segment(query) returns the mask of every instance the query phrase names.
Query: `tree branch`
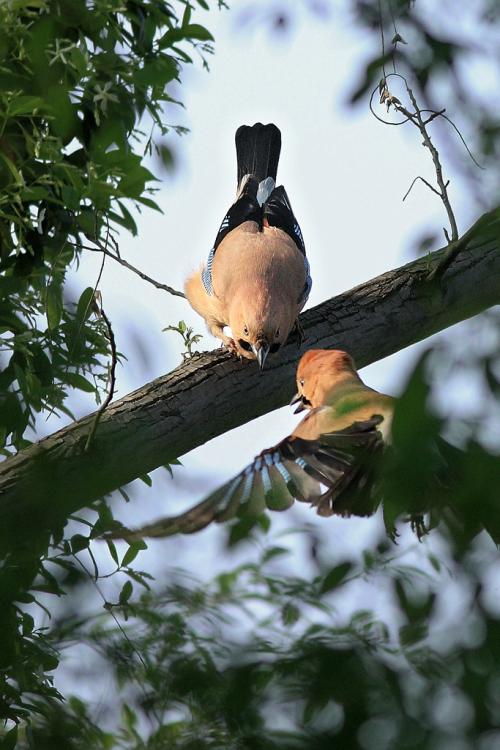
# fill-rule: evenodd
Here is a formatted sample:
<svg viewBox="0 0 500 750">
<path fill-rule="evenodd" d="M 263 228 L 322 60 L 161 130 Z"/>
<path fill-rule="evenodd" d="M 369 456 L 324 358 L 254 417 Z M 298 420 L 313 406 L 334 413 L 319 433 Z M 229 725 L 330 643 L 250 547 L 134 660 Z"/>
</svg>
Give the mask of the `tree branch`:
<svg viewBox="0 0 500 750">
<path fill-rule="evenodd" d="M 299 352 L 295 343 L 289 343 L 270 361 L 268 369 L 261 374 L 255 362 L 241 362 L 219 350 L 195 356 L 170 373 L 111 404 L 103 415 L 88 451 L 84 451 L 89 428 L 96 416 L 90 415 L 4 461 L 0 466 L 0 545 L 18 544 L 21 536 L 55 528 L 68 514 L 139 476 L 189 451 L 210 439 L 287 403 L 294 390 L 294 374 L 298 358 L 305 349 L 313 347 L 334 347 L 348 350 L 361 368 L 500 302 L 500 208 L 481 218 L 460 241 L 460 254 L 449 258 L 447 248 L 391 271 L 306 311 L 300 318 L 307 339 Z M 427 281 L 431 269 L 442 264 L 444 256 L 448 263 L 445 276 L 438 284 Z"/>
<path fill-rule="evenodd" d="M 167 285 L 157 281 L 140 270 L 131 264 L 119 255 L 112 252 L 103 245 L 99 243 L 97 247 L 92 247 L 87 245 L 81 244 L 77 246 L 90 251 L 103 253 L 103 255 L 112 259 L 138 276 L 143 280 L 149 283 L 158 289 L 165 291 L 174 296 L 185 298 L 185 294 Z"/>
</svg>

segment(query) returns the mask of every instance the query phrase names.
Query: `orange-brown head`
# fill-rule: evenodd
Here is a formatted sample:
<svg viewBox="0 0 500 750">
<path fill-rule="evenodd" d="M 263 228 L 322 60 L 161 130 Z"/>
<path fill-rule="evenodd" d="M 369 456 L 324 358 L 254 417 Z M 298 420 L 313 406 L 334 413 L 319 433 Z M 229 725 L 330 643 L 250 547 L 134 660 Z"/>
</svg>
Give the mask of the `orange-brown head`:
<svg viewBox="0 0 500 750">
<path fill-rule="evenodd" d="M 297 307 L 288 300 L 282 298 L 276 294 L 272 295 L 260 291 L 252 294 L 240 294 L 232 304 L 229 313 L 229 324 L 238 354 L 249 359 L 257 359 L 259 365 L 262 370 L 268 355 L 276 353 L 286 341 L 294 324 L 297 313 Z"/>
<path fill-rule="evenodd" d="M 304 354 L 299 363 L 296 376 L 298 391 L 292 400 L 292 404 L 300 402 L 295 412 L 299 412 L 307 408 L 315 408 L 327 404 L 331 393 L 341 384 L 347 381 L 360 380 L 352 357 L 346 352 L 338 350 L 311 349 Z"/>
</svg>

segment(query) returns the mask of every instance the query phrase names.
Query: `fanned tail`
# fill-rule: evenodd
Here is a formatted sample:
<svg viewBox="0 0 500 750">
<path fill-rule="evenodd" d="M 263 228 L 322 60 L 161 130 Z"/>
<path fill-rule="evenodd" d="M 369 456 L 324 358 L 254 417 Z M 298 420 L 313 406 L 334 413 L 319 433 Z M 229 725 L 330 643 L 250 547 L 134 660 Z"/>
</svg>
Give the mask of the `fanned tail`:
<svg viewBox="0 0 500 750">
<path fill-rule="evenodd" d="M 275 124 L 256 123 L 252 126 L 242 125 L 237 130 L 235 136 L 237 159 L 237 198 L 227 212 L 219 228 L 213 247 L 214 252 L 227 234 L 246 221 L 256 221 L 261 231 L 264 224 L 281 229 L 293 239 L 301 253 L 305 256 L 304 242 L 300 228 L 291 206 L 289 199 L 283 186 L 276 187 L 277 172 L 281 148 L 281 132 Z M 308 285 L 302 297 L 305 303 L 310 287 L 310 280 L 308 275 Z"/>
</svg>

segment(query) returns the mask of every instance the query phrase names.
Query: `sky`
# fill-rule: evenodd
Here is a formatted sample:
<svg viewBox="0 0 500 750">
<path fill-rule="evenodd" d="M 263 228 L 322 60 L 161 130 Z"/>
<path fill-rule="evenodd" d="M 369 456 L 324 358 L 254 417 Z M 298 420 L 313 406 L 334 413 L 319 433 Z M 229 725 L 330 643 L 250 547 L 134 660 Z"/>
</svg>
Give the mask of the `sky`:
<svg viewBox="0 0 500 750">
<path fill-rule="evenodd" d="M 145 211 L 138 217 L 138 237 L 120 236 L 120 254 L 153 278 L 181 290 L 188 274 L 207 258 L 221 220 L 234 197 L 236 182 L 234 132 L 240 124 L 275 122 L 282 130 L 282 151 L 277 180 L 285 185 L 304 235 L 313 281 L 308 308 L 414 258 L 419 239 L 431 231 L 440 236 L 435 248 L 443 245 L 444 210 L 437 197 L 421 184 L 416 185 L 404 203 L 402 199 L 416 175 L 434 180 L 431 161 L 415 128 L 384 126 L 370 114 L 366 99 L 353 109 L 347 102 L 376 41 L 355 27 L 347 12 L 339 11 L 330 17 L 308 13 L 297 3 L 298 17 L 285 34 L 276 33 L 260 16 L 246 21 L 240 11 L 247 3 L 235 3 L 235 10 L 197 14 L 192 20 L 207 24 L 215 38 L 215 54 L 210 60 L 209 73 L 198 64 L 183 71 L 182 85 L 173 92 L 181 97 L 186 108 L 169 107 L 166 121 L 188 127 L 190 132 L 180 138 L 173 131 L 166 141 L 176 156 L 177 168 L 173 176 L 161 171 L 156 198 L 164 213 Z M 99 285 L 105 310 L 112 321 L 119 350 L 128 357 L 117 373 L 117 399 L 179 365 L 182 343 L 177 334 L 161 332 L 164 327 L 182 320 L 204 336 L 197 349 L 210 350 L 219 344 L 206 331 L 202 320 L 185 301 L 155 289 L 109 259 Z M 173 482 L 163 469 L 153 472 L 153 489 L 136 480 L 130 488 L 132 504 L 115 503 L 116 514 L 126 525 L 137 526 L 161 515 L 176 513 L 202 499 L 205 493 L 240 470 L 256 453 L 287 435 L 300 419 L 285 407 L 217 438 L 182 457 L 183 468 L 176 468 Z M 316 519 L 312 511 L 300 506 L 276 522 L 278 530 L 292 523 L 321 523 L 336 555 L 362 546 L 380 527 L 380 520 Z M 141 563 L 155 565 L 172 555 L 180 565 L 210 572 L 216 568 L 220 529 L 202 531 L 203 545 L 194 545 L 189 538 L 152 542 Z M 421 343 L 363 369 L 361 375 L 369 386 L 397 396 L 423 347 Z M 481 213 L 459 173 L 445 164 L 445 174 L 452 178 L 450 190 L 462 232 Z M 86 286 L 96 283 L 101 258 L 88 252 L 70 283 L 75 299 Z M 94 410 L 95 406 L 81 395 L 72 403 L 79 416 Z M 444 150 L 454 134 L 440 129 Z M 456 327 L 445 335 L 460 338 L 466 328 Z M 452 101 L 446 103 L 448 114 L 459 116 Z M 61 426 L 52 419 L 46 425 L 47 433 Z M 461 393 L 467 395 L 468 384 L 464 382 Z"/>
</svg>

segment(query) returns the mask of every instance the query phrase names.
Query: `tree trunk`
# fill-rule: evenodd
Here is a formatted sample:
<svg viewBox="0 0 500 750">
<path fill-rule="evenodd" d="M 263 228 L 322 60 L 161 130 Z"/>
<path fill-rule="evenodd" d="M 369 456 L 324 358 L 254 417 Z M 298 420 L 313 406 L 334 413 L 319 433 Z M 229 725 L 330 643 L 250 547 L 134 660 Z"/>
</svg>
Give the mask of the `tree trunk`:
<svg viewBox="0 0 500 750">
<path fill-rule="evenodd" d="M 351 352 L 359 368 L 363 367 L 500 302 L 500 241 L 497 212 L 482 217 L 459 242 L 459 251 L 455 258 L 448 248 L 386 273 L 305 312 L 300 319 L 307 337 L 300 352 L 292 342 L 270 359 L 265 371 L 261 374 L 255 362 L 239 361 L 220 350 L 197 355 L 174 370 L 110 405 L 102 417 L 88 452 L 85 445 L 94 417 L 90 416 L 74 423 L 0 464 L 0 542 L 11 543 L 25 533 L 49 530 L 69 513 L 221 434 L 286 403 L 294 391 L 294 374 L 299 355 L 308 348 L 340 348 Z M 445 258 L 452 258 L 440 280 L 428 281 L 428 272 Z"/>
</svg>

